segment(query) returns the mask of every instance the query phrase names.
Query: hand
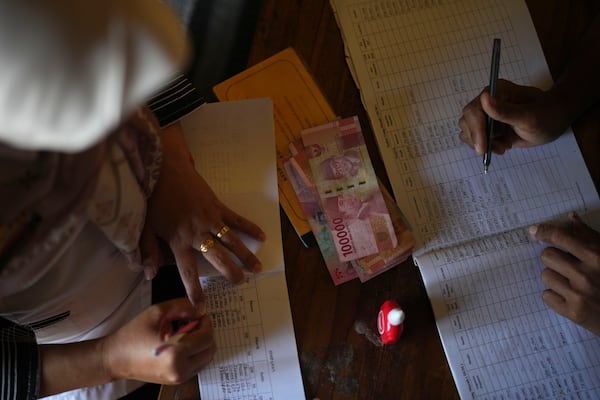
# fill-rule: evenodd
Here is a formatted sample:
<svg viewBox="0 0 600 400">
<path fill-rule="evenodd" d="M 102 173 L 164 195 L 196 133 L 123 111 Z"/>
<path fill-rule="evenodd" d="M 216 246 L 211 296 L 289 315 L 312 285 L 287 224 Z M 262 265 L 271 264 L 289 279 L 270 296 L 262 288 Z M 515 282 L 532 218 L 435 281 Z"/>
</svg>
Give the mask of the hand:
<svg viewBox="0 0 600 400">
<path fill-rule="evenodd" d="M 535 225 L 529 228 L 532 236 L 539 240 L 549 243 L 552 247 L 545 248 L 541 254 L 541 260 L 547 268 L 542 271 L 541 280 L 548 288 L 543 294 L 543 300 L 553 310 L 594 333 L 600 336 L 600 233 L 595 231 L 583 223 L 577 214 L 571 213 L 569 217 L 569 224 L 565 226 L 554 226 L 547 224 Z"/>
<path fill-rule="evenodd" d="M 154 305 L 144 311 L 126 325 L 113 334 L 102 339 L 101 344 L 105 368 L 113 379 L 122 378 L 169 385 L 178 384 L 188 380 L 209 364 L 215 355 L 216 349 L 211 321 L 199 308 L 192 306 L 189 300 L 181 298 Z M 187 334 L 174 346 L 167 348 L 157 356 L 153 353 L 164 341 L 174 334 L 172 326 L 172 321 L 195 320 L 201 320 L 194 330 Z"/>
<path fill-rule="evenodd" d="M 563 100 L 558 96 L 530 86 L 521 86 L 506 80 L 498 80 L 497 97 L 493 99 L 489 93 L 489 88 L 485 89 L 463 109 L 463 114 L 459 121 L 460 133 L 461 140 L 476 150 L 479 155 L 483 155 L 487 146 L 486 127 L 486 116 L 488 115 L 495 120 L 493 150 L 496 154 L 502 154 L 513 147 L 528 147 L 540 145 L 554 140 L 566 130 L 570 123 Z"/>
<path fill-rule="evenodd" d="M 260 271 L 262 266 L 259 260 L 243 243 L 234 230 L 239 230 L 259 240 L 265 240 L 264 232 L 255 224 L 239 215 L 224 205 L 216 196 L 204 179 L 197 173 L 187 148 L 179 125 L 174 125 L 163 131 L 163 164 L 158 182 L 148 203 L 147 221 L 141 244 L 146 251 L 156 254 L 157 245 L 151 241 L 156 235 L 167 243 L 173 255 L 188 295 L 193 304 L 199 303 L 204 299 L 198 278 L 196 254 L 204 248 L 205 252 L 201 253 L 212 265 L 231 281 L 235 283 L 243 282 L 244 277 L 243 272 L 229 254 L 236 256 L 245 269 L 254 272 Z M 219 239 L 217 235 L 225 225 L 232 228 Z"/>
</svg>

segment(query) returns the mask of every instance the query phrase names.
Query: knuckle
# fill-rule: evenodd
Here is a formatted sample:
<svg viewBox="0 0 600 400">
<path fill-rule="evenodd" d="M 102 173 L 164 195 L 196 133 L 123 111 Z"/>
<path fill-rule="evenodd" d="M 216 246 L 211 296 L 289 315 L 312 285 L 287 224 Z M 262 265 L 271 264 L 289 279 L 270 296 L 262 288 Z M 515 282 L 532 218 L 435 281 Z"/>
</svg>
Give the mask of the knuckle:
<svg viewBox="0 0 600 400">
<path fill-rule="evenodd" d="M 557 244 L 562 242 L 564 238 L 564 232 L 559 228 L 550 225 L 544 224 L 540 224 L 536 233 L 536 238 L 549 243 L 553 244 Z"/>
<path fill-rule="evenodd" d="M 543 269 L 540 275 L 542 283 L 548 287 L 551 281 L 551 276 L 553 275 L 551 270 L 547 268 Z"/>
<path fill-rule="evenodd" d="M 588 257 L 593 268 L 596 269 L 600 268 L 600 249 L 593 249 L 590 253 Z"/>
<path fill-rule="evenodd" d="M 180 370 L 174 369 L 167 374 L 166 381 L 167 379 L 167 384 L 172 385 L 177 385 L 182 383 L 186 381 L 186 379 L 187 373 L 185 376 Z"/>
<path fill-rule="evenodd" d="M 568 318 L 577 324 L 581 324 L 585 323 L 589 316 L 589 309 L 585 297 L 578 294 L 572 297 L 569 302 Z"/>
<path fill-rule="evenodd" d="M 549 261 L 553 259 L 556 255 L 557 249 L 550 247 L 545 247 L 540 253 L 540 257 L 545 264 Z"/>
<path fill-rule="evenodd" d="M 575 284 L 580 292 L 582 297 L 588 294 L 593 294 L 596 290 L 594 281 L 591 276 L 584 273 L 580 270 L 577 270 L 574 274 L 572 280 Z"/>
<path fill-rule="evenodd" d="M 227 266 L 229 265 L 229 261 L 228 257 L 225 252 L 220 250 L 221 249 L 215 249 L 211 257 L 212 258 L 214 263 L 221 265 Z"/>
<path fill-rule="evenodd" d="M 475 118 L 477 114 L 477 109 L 474 105 L 472 101 L 471 103 L 467 104 L 463 109 L 463 117 L 460 119 L 464 120 L 464 123 L 468 125 L 468 124 L 467 120 L 470 119 Z"/>
</svg>

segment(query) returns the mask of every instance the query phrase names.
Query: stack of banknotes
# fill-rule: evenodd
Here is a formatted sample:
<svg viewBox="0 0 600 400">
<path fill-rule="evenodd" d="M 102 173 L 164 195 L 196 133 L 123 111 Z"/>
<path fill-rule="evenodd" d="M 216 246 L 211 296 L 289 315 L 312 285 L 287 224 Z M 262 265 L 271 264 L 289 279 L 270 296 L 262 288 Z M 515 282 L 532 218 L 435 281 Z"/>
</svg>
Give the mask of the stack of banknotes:
<svg viewBox="0 0 600 400">
<path fill-rule="evenodd" d="M 302 131 L 300 140 L 290 143 L 291 157 L 284 162 L 284 166 L 321 251 L 333 282 L 337 285 L 356 278 L 364 282 L 401 263 L 412 253 L 415 241 L 398 206 L 382 184 L 378 181 L 369 157 L 357 116 L 339 120 Z"/>
</svg>

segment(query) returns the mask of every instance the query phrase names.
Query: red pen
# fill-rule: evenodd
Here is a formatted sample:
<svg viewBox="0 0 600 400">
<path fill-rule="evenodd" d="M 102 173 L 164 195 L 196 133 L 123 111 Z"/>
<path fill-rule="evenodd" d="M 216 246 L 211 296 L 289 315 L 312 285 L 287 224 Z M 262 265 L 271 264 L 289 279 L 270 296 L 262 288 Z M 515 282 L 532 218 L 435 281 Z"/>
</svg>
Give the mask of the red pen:
<svg viewBox="0 0 600 400">
<path fill-rule="evenodd" d="M 154 355 L 157 356 L 161 353 L 166 349 L 170 347 L 174 346 L 188 333 L 194 330 L 197 325 L 199 324 L 200 320 L 194 320 L 185 324 L 178 329 L 175 334 L 165 341 L 158 347 L 154 351 Z"/>
</svg>

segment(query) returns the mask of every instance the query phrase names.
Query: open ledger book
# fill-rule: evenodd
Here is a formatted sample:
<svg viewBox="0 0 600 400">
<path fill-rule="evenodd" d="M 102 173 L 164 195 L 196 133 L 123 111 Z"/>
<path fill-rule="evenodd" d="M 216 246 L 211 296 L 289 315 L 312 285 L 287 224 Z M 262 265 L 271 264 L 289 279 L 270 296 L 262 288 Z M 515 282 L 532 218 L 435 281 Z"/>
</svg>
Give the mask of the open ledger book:
<svg viewBox="0 0 600 400">
<path fill-rule="evenodd" d="M 502 156 L 493 156 L 488 175 L 483 175 L 482 159 L 458 139 L 458 120 L 464 107 L 488 82 L 493 37 L 502 38 L 500 77 L 543 88 L 551 85 L 551 78 L 527 8 L 523 0 L 490 1 L 460 0 L 424 1 L 330 0 L 346 45 L 348 61 L 372 124 L 397 202 L 411 224 L 421 248 L 413 255 L 419 267 L 433 308 L 442 342 L 461 398 L 600 398 L 600 339 L 550 310 L 540 298 L 544 287 L 540 280 L 542 245 L 528 237 L 527 228 L 530 224 L 564 218 L 569 211 L 575 210 L 582 214 L 600 209 L 600 202 L 571 131 L 552 144 L 525 150 L 512 150 Z"/>
<path fill-rule="evenodd" d="M 264 98 L 231 102 L 205 104 L 181 120 L 187 144 L 195 161 L 196 167 L 223 203 L 239 214 L 258 224 L 265 232 L 267 240 L 262 244 L 238 232 L 244 241 L 263 263 L 263 273 L 247 276 L 247 282 L 236 287 L 219 275 L 202 256 L 197 257 L 201 263 L 201 281 L 207 301 L 206 309 L 213 323 L 218 350 L 213 362 L 199 374 L 200 395 L 203 400 L 235 399 L 286 400 L 305 399 L 287 290 L 281 237 L 273 123 L 273 110 L 271 100 Z"/>
</svg>

